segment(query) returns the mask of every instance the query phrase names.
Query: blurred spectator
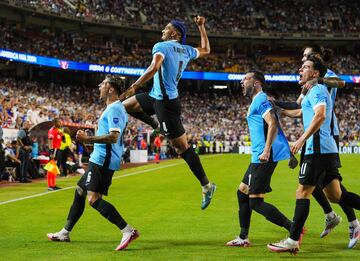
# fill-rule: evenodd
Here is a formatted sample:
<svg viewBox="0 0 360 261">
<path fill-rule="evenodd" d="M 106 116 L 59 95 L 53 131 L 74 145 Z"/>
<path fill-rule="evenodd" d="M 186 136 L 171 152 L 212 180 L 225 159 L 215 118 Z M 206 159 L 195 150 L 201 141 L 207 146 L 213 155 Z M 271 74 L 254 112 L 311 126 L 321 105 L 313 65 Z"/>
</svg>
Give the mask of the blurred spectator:
<svg viewBox="0 0 360 261">
<path fill-rule="evenodd" d="M 152 45 L 156 42 L 148 41 L 141 41 L 137 39 L 119 38 L 114 37 L 109 45 L 109 40 L 107 36 L 101 35 L 91 35 L 87 34 L 83 36 L 76 32 L 63 33 L 57 34 L 51 33 L 47 30 L 42 30 L 31 28 L 24 28 L 19 25 L 4 23 L 0 28 L 0 32 L 5 36 L 0 39 L 0 46 L 3 48 L 16 51 L 83 62 L 121 66 L 140 67 L 145 68 L 151 59 L 151 51 Z M 222 52 L 215 48 L 211 55 L 205 59 L 196 59 L 189 64 L 188 69 L 194 71 L 209 71 L 240 72 L 244 73 L 252 69 L 257 68 L 265 73 L 278 74 L 292 74 L 297 73 L 300 66 L 300 61 L 297 49 L 292 53 L 284 53 L 280 50 L 275 56 L 273 50 L 255 50 L 254 54 L 250 56 L 245 54 L 244 51 L 236 50 L 236 46 L 229 46 L 227 50 L 225 48 Z M 340 47 L 340 51 L 329 65 L 339 74 L 360 74 L 360 54 L 355 52 L 350 53 Z M 42 108 L 34 108 L 30 106 L 27 111 L 27 116 L 31 123 L 35 124 L 42 120 L 44 113 L 40 116 Z M 23 114 L 21 103 L 19 106 L 19 112 Z M 69 97 L 66 91 L 63 95 Z M 9 111 L 9 118 L 13 114 Z M 34 100 L 39 103 L 44 101 Z M 232 5 L 228 1 L 227 5 Z"/>
<path fill-rule="evenodd" d="M 31 182 L 31 181 L 27 179 L 28 170 L 31 159 L 32 143 L 32 141 L 29 135 L 30 122 L 26 121 L 23 124 L 22 128 L 18 131 L 18 143 L 20 148 L 19 151 L 19 155 L 21 163 L 20 174 L 20 182 L 23 183 L 27 183 Z"/>
<path fill-rule="evenodd" d="M 225 95 L 217 95 L 216 93 L 180 92 L 180 96 L 182 107 L 182 121 L 188 133 L 188 138 L 193 145 L 201 144 L 205 152 L 206 148 L 204 141 L 209 141 L 210 147 L 224 150 L 226 146 L 249 146 L 251 143 L 246 125 L 246 109 L 249 101 L 238 92 Z M 6 97 L 0 98 L 1 106 L 8 109 L 0 112 L 0 118 L 6 118 L 7 111 L 16 112 L 20 108 L 19 104 L 27 111 L 35 99 L 35 107 L 46 108 L 47 113 L 51 112 L 52 117 L 66 118 L 62 114 L 68 114 L 67 119 L 70 123 L 92 123 L 100 117 L 101 108 L 95 93 L 97 89 L 85 88 L 78 86 L 66 86 L 51 84 L 43 84 L 36 82 L 11 79 L 0 79 L 0 93 L 7 93 Z M 347 91 L 340 91 L 336 101 L 335 110 L 339 120 L 341 144 L 346 146 L 357 145 L 360 140 L 360 115 L 357 110 L 360 108 L 359 89 L 352 89 Z M 140 150 L 141 141 L 145 138 L 144 134 L 151 132 L 150 127 L 129 116 L 129 123 L 124 135 L 124 139 L 126 146 L 132 149 L 138 145 Z M 282 125 L 289 141 L 295 141 L 301 132 L 301 119 L 281 118 Z M 294 101 L 298 97 L 297 93 L 287 91 L 279 94 L 278 100 Z M 80 166 L 83 151 L 78 143 L 77 150 Z M 53 86 L 57 88 L 59 95 L 54 97 L 50 96 Z M 7 127 L 13 125 L 11 121 L 21 113 L 15 113 L 13 118 L 7 120 Z M 18 97 L 16 101 L 13 97 Z"/>
<path fill-rule="evenodd" d="M 67 167 L 66 163 L 69 156 L 70 156 L 71 150 L 72 141 L 71 140 L 70 132 L 69 128 L 65 127 L 63 129 L 63 134 L 60 147 L 60 164 L 61 176 L 67 176 Z"/>
<path fill-rule="evenodd" d="M 67 1 L 51 0 L 14 0 L 17 6 L 27 6 L 40 11 L 44 9 L 58 15 L 65 15 L 74 19 L 82 19 L 93 22 L 110 23 L 118 23 L 134 27 L 144 27 L 156 29 L 161 28 L 172 19 L 176 18 L 184 20 L 190 24 L 191 17 L 198 14 L 205 15 L 210 32 L 219 32 L 223 33 L 251 31 L 284 33 L 299 32 L 325 33 L 334 32 L 339 33 L 360 31 L 360 24 L 358 17 L 360 10 L 360 1 L 333 0 L 307 1 L 295 0 L 291 1 L 287 0 L 270 1 L 264 0 L 210 0 L 169 1 L 165 4 L 159 0 L 148 1 L 144 0 L 130 0 L 126 1 L 118 0 L 105 1 L 95 0 L 71 0 Z"/>
<path fill-rule="evenodd" d="M 17 141 L 12 141 L 11 143 L 9 142 L 6 143 L 6 147 L 4 151 L 5 159 L 5 167 L 12 167 L 16 168 L 16 179 L 20 180 L 21 178 L 21 171 L 20 173 L 21 162 L 19 158 L 18 157 L 18 150 Z"/>
</svg>

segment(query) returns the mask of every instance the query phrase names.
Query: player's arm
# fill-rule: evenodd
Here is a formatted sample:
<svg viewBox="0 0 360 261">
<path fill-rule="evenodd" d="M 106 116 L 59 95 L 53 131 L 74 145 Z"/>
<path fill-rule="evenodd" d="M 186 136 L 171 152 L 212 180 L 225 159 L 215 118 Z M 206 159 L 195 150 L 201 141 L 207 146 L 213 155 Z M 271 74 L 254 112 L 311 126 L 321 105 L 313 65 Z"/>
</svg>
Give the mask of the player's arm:
<svg viewBox="0 0 360 261">
<path fill-rule="evenodd" d="M 109 132 L 111 133 L 107 135 L 95 136 L 88 136 L 85 131 L 81 130 L 78 130 L 76 134 L 76 140 L 83 143 L 93 143 L 108 144 L 112 144 L 117 142 L 120 135 L 120 131 L 116 130 Z"/>
<path fill-rule="evenodd" d="M 297 153 L 302 147 L 307 139 L 311 136 L 317 131 L 318 131 L 325 120 L 326 116 L 326 104 L 323 104 L 316 106 L 315 110 L 314 108 L 315 115 L 314 115 L 309 127 L 303 134 L 294 144 L 290 151 L 293 153 Z"/>
<path fill-rule="evenodd" d="M 201 16 L 196 16 L 195 18 L 194 16 L 194 21 L 197 25 L 199 30 L 201 39 L 201 43 L 200 47 L 195 48 L 198 50 L 199 54 L 198 58 L 201 57 L 203 57 L 210 54 L 210 45 L 209 41 L 204 24 L 205 24 L 205 18 Z"/>
<path fill-rule="evenodd" d="M 302 109 L 289 110 L 281 109 L 280 111 L 282 116 L 287 116 L 293 118 L 300 118 L 302 115 Z"/>
<path fill-rule="evenodd" d="M 323 84 L 330 88 L 344 88 L 346 84 L 346 82 L 340 78 L 338 77 L 328 77 L 324 78 L 320 77 L 319 78 L 315 78 L 306 82 L 302 89 L 302 91 L 300 95 L 297 100 L 298 105 L 299 104 L 301 103 L 303 98 L 310 89 L 314 86 L 318 84 Z"/>
<path fill-rule="evenodd" d="M 263 153 L 259 156 L 259 160 L 262 162 L 267 162 L 269 159 L 271 151 L 271 147 L 276 137 L 278 130 L 277 120 L 276 119 L 273 110 L 271 110 L 264 116 L 263 117 L 268 126 L 266 142 L 265 147 Z"/>
<path fill-rule="evenodd" d="M 151 63 L 146 70 L 142 76 L 134 83 L 122 94 L 120 96 L 120 100 L 122 100 L 135 94 L 136 90 L 140 88 L 142 85 L 148 81 L 153 78 L 153 77 L 160 68 L 164 59 L 164 58 L 163 54 L 159 53 L 155 53 L 153 56 L 152 62 Z"/>
</svg>

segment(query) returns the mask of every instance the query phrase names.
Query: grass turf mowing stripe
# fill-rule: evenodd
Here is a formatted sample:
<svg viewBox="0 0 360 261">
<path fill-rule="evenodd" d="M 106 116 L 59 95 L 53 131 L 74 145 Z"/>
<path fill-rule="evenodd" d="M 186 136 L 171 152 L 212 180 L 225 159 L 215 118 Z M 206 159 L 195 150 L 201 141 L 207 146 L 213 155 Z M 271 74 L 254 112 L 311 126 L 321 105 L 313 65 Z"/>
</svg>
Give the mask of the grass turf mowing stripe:
<svg viewBox="0 0 360 261">
<path fill-rule="evenodd" d="M 3 205 L 19 201 L 29 199 L 38 197 L 50 194 L 51 193 L 55 193 L 72 189 L 76 188 L 76 186 L 70 186 L 72 187 L 68 187 L 53 191 L 49 191 L 33 195 L 19 198 L 14 199 L 1 202 L 0 201 L 0 205 Z M 140 174 L 166 168 L 175 166 L 187 163 L 185 162 L 180 162 L 178 163 L 170 164 L 163 166 L 158 167 L 144 170 L 133 172 L 134 173 L 125 174 L 121 176 L 117 176 L 112 178 L 113 180 L 123 178 Z M 219 155 L 213 155 L 211 156 L 206 157 L 203 159 L 215 157 Z"/>
</svg>

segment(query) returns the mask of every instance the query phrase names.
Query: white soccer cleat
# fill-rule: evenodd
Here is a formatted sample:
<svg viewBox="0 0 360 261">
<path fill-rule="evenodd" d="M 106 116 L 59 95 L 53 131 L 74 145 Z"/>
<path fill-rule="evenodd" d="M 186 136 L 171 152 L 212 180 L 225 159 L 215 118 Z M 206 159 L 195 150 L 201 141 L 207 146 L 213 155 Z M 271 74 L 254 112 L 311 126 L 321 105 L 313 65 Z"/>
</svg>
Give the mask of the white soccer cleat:
<svg viewBox="0 0 360 261">
<path fill-rule="evenodd" d="M 228 246 L 233 246 L 244 247 L 248 247 L 250 246 L 250 242 L 248 238 L 244 239 L 241 239 L 239 236 L 235 238 L 236 239 L 230 241 L 225 244 Z"/>
<path fill-rule="evenodd" d="M 320 233 L 320 238 L 322 238 L 326 236 L 340 223 L 342 219 L 339 215 L 335 214 L 334 218 L 328 219 L 325 220 L 325 228 L 321 234 Z"/>
<path fill-rule="evenodd" d="M 114 250 L 119 251 L 125 249 L 133 240 L 137 239 L 140 235 L 138 231 L 134 229 L 134 230 L 130 231 L 132 232 L 123 233 L 123 236 L 120 243 L 116 249 Z"/>
<path fill-rule="evenodd" d="M 348 246 L 349 249 L 354 248 L 359 240 L 360 240 L 360 226 L 356 226 L 358 227 L 353 228 L 355 227 L 349 227 L 350 236 L 350 240 Z"/>
<path fill-rule="evenodd" d="M 69 234 L 65 234 L 60 232 L 55 232 L 57 233 L 49 233 L 47 234 L 47 238 L 52 241 L 65 242 L 70 242 L 70 238 Z"/>
<path fill-rule="evenodd" d="M 268 249 L 275 252 L 279 253 L 284 252 L 289 252 L 292 254 L 296 255 L 299 250 L 299 244 L 297 241 L 289 242 L 291 241 L 287 238 L 277 243 L 271 243 L 267 245 Z"/>
</svg>

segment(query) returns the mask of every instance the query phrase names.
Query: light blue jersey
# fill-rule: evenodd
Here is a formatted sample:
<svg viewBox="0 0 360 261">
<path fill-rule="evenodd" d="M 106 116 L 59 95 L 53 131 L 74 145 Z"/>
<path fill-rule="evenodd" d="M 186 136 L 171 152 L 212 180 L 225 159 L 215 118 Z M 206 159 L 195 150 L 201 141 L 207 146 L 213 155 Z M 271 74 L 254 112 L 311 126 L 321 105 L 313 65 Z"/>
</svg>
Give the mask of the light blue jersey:
<svg viewBox="0 0 360 261">
<path fill-rule="evenodd" d="M 335 140 L 331 133 L 331 119 L 333 111 L 332 102 L 330 95 L 325 85 L 318 84 L 311 88 L 308 94 L 304 98 L 301 104 L 302 110 L 302 115 L 305 132 L 309 127 L 315 114 L 315 109 L 319 106 L 326 105 L 326 118 L 319 130 L 309 137 L 306 143 L 306 148 L 305 155 L 314 154 L 321 154 L 338 153 L 338 151 Z"/>
<path fill-rule="evenodd" d="M 328 91 L 329 91 L 332 102 L 333 110 L 332 116 L 333 118 L 332 128 L 334 137 L 339 135 L 339 131 L 338 122 L 337 118 L 335 114 L 335 101 L 337 93 L 337 88 L 332 88 L 328 87 Z M 329 69 L 327 69 L 327 71 L 324 77 L 325 78 L 338 77 L 334 72 Z"/>
<path fill-rule="evenodd" d="M 103 166 L 111 170 L 119 170 L 120 168 L 122 155 L 124 150 L 123 138 L 123 134 L 127 125 L 128 117 L 124 107 L 120 101 L 116 101 L 107 106 L 105 110 L 102 114 L 98 122 L 98 127 L 96 132 L 96 136 L 109 135 L 113 131 L 119 132 L 120 134 L 117 142 L 112 144 L 106 144 L 94 143 L 94 149 L 90 156 L 90 162 Z"/>
<path fill-rule="evenodd" d="M 178 97 L 178 88 L 177 86 L 182 74 L 190 60 L 198 58 L 199 54 L 198 50 L 191 46 L 187 45 L 183 45 L 176 41 L 170 40 L 172 41 L 167 41 L 156 43 L 153 48 L 152 53 L 153 55 L 158 54 L 162 55 L 164 59 L 160 69 L 154 76 L 154 80 L 153 87 L 149 95 L 154 98 L 158 100 L 165 100 L 174 99 Z"/>
<path fill-rule="evenodd" d="M 247 118 L 248 125 L 249 127 L 252 151 L 252 156 L 251 163 L 260 163 L 259 157 L 263 152 L 265 147 L 267 135 L 267 130 L 268 126 L 264 119 L 264 118 L 273 108 L 272 104 L 269 101 L 266 94 L 263 92 L 259 92 L 253 99 L 248 111 Z M 286 138 L 279 124 L 278 125 L 278 132 L 276 137 L 272 145 L 271 154 L 269 161 L 272 162 L 277 162 L 281 160 L 289 159 L 290 155 L 290 149 Z"/>
</svg>

